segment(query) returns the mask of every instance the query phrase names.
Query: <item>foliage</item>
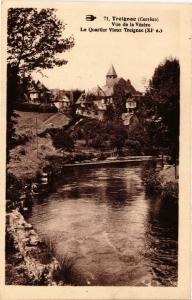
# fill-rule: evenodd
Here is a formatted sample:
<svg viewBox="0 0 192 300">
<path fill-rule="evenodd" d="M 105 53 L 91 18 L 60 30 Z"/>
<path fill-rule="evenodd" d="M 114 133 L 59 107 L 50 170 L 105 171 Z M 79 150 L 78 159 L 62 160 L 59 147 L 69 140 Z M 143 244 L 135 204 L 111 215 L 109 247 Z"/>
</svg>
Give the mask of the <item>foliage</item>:
<svg viewBox="0 0 192 300">
<path fill-rule="evenodd" d="M 143 167 L 141 176 L 146 190 L 146 193 L 150 195 L 155 195 L 160 194 L 161 190 L 161 180 L 156 169 L 156 161 L 154 160 L 147 162 Z"/>
<path fill-rule="evenodd" d="M 54 107 L 50 107 L 49 105 L 44 104 L 40 104 L 36 105 L 38 104 L 28 103 L 18 103 L 15 105 L 15 109 L 16 109 L 20 111 L 33 112 L 37 112 L 41 113 L 42 112 L 51 113 L 55 113 L 57 112 L 57 108 L 53 106 Z"/>
<path fill-rule="evenodd" d="M 137 140 L 130 139 L 126 139 L 125 144 L 125 148 L 126 146 L 129 150 L 129 155 L 140 155 L 141 153 L 142 148 L 141 143 Z"/>
<path fill-rule="evenodd" d="M 115 111 L 112 104 L 111 104 L 109 105 L 108 105 L 106 110 L 104 114 L 104 117 L 106 121 L 110 121 L 114 119 L 115 117 Z"/>
<path fill-rule="evenodd" d="M 172 156 L 174 163 L 178 157 L 179 153 L 179 109 L 180 87 L 180 68 L 178 60 L 174 59 L 167 59 L 156 68 L 153 76 L 150 82 L 149 87 L 146 93 L 145 98 L 145 114 L 146 120 L 145 124 L 149 139 L 153 145 L 157 145 L 160 147 L 169 147 L 169 151 Z"/>
<path fill-rule="evenodd" d="M 123 146 L 125 141 L 128 135 L 127 130 L 121 121 L 116 119 L 115 121 L 108 121 L 90 120 L 86 119 L 85 121 L 79 124 L 78 125 L 74 130 L 73 134 L 73 138 L 74 136 L 78 139 L 85 139 L 87 144 L 97 149 L 104 150 L 105 148 L 109 148 L 112 149 L 117 148 L 119 151 Z"/>
<path fill-rule="evenodd" d="M 121 150 L 124 145 L 125 141 L 128 136 L 127 130 L 123 127 L 125 126 L 119 124 L 119 125 L 114 127 L 114 132 L 111 136 L 111 143 L 112 147 L 117 148 L 118 151 L 122 151 Z"/>
<path fill-rule="evenodd" d="M 55 271 L 53 275 L 53 279 L 58 283 L 67 284 L 72 284 L 74 280 L 75 271 L 74 268 L 74 263 L 72 259 L 66 256 L 61 259 L 59 266 L 60 267 L 56 270 Z"/>
<path fill-rule="evenodd" d="M 20 73 L 25 72 L 30 72 L 38 68 L 52 68 L 55 66 L 59 66 L 66 64 L 66 60 L 61 59 L 56 55 L 64 52 L 74 46 L 74 41 L 72 37 L 66 38 L 62 38 L 62 33 L 66 26 L 59 20 L 58 20 L 54 9 L 43 9 L 39 10 L 34 8 L 10 8 L 8 12 L 8 62 L 11 66 L 19 69 Z"/>
<path fill-rule="evenodd" d="M 165 201 L 169 200 L 174 201 L 176 202 L 178 199 L 178 183 L 176 182 L 169 182 L 165 183 L 165 184 L 163 188 L 162 195 L 162 199 L 167 200 Z"/>
<path fill-rule="evenodd" d="M 14 174 L 8 172 L 6 178 L 6 187 L 7 185 L 6 194 L 6 199 L 11 200 L 13 202 L 17 202 L 20 196 L 23 185 L 21 181 L 17 179 L 17 177 L 13 175 Z"/>
<path fill-rule="evenodd" d="M 168 205 L 170 204 L 174 206 L 172 207 L 177 207 L 178 205 L 178 182 L 168 181 L 166 181 L 163 177 L 159 175 L 159 173 L 156 168 L 156 161 L 150 161 L 143 167 L 141 176 L 146 190 L 147 195 L 153 195 L 151 196 L 158 195 L 163 201 L 164 199 L 164 204 Z"/>
<path fill-rule="evenodd" d="M 5 250 L 6 257 L 7 259 L 8 255 L 12 254 L 16 252 L 14 240 L 13 236 L 12 236 L 8 230 L 9 229 L 6 229 L 5 238 L 5 244 L 6 252 Z"/>
<path fill-rule="evenodd" d="M 69 134 L 67 134 L 67 133 L 63 128 L 58 130 L 57 130 L 56 134 L 53 137 L 53 143 L 54 147 L 60 149 L 70 151 L 73 149 L 74 145 L 73 139 L 71 138 Z"/>
<path fill-rule="evenodd" d="M 106 141 L 105 136 L 97 135 L 99 136 L 96 136 L 92 139 L 91 146 L 95 148 L 96 149 L 104 149 L 106 145 Z"/>
<path fill-rule="evenodd" d="M 161 188 L 161 181 L 156 172 L 152 173 L 150 171 L 145 173 L 146 176 L 144 180 L 145 190 L 146 188 L 146 193 L 150 195 L 155 195 L 159 194 L 160 196 Z"/>
<path fill-rule="evenodd" d="M 12 139 L 14 135 L 14 126 L 12 118 L 15 105 L 21 99 L 20 90 L 24 94 L 27 85 L 31 79 L 31 71 L 49 68 L 53 68 L 55 66 L 61 66 L 67 62 L 67 61 L 58 56 L 75 45 L 73 37 L 65 38 L 62 37 L 65 26 L 60 20 L 58 20 L 54 9 L 43 9 L 39 10 L 34 8 L 10 8 L 8 11 L 7 34 L 8 32 L 7 47 L 7 51 L 8 55 L 7 60 L 8 65 L 7 66 L 7 160 L 9 160 L 9 151 L 12 146 Z"/>
<path fill-rule="evenodd" d="M 114 85 L 114 94 L 113 98 L 114 100 L 115 108 L 114 110 L 117 117 L 120 117 L 123 112 L 125 112 L 125 108 L 126 98 L 127 98 L 125 90 L 126 86 L 126 81 L 123 80 L 123 79 L 118 82 L 118 83 Z"/>
<path fill-rule="evenodd" d="M 45 260 L 47 256 L 48 259 L 55 257 L 58 260 L 59 264 L 58 268 L 55 268 L 53 272 L 53 281 L 60 285 L 64 285 L 69 284 L 74 285 L 79 284 L 77 285 L 83 284 L 83 280 L 82 276 L 78 273 L 78 271 L 75 266 L 75 262 L 73 258 L 72 258 L 67 255 L 63 256 L 64 255 L 59 255 L 56 251 L 55 244 L 50 239 L 46 239 L 45 242 L 47 248 L 45 248 L 45 255 L 46 253 Z"/>
</svg>

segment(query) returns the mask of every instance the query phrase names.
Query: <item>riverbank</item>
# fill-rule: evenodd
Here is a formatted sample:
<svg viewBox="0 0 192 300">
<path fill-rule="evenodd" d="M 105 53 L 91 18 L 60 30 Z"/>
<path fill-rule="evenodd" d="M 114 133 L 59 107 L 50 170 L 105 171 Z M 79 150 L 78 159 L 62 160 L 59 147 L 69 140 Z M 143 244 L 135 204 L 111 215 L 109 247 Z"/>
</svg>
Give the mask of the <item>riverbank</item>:
<svg viewBox="0 0 192 300">
<path fill-rule="evenodd" d="M 178 171 L 178 166 L 169 165 L 165 165 L 159 170 L 154 166 L 156 165 L 149 166 L 148 164 L 143 170 L 142 174 L 142 178 L 145 188 L 146 192 L 149 196 L 153 195 L 152 196 L 156 195 L 166 202 L 166 204 L 172 203 L 171 204 L 177 209 L 178 209 L 179 191 L 179 186 L 178 182 L 179 178 Z"/>
<path fill-rule="evenodd" d="M 7 215 L 7 229 L 6 233 L 7 241 L 6 246 L 12 249 L 12 254 L 12 261 L 17 265 L 14 269 L 17 275 L 19 269 L 24 275 L 23 280 L 26 285 L 30 284 L 35 285 L 56 285 L 54 278 L 54 274 L 57 270 L 59 266 L 58 262 L 48 251 L 46 245 L 42 241 L 34 230 L 31 224 L 29 224 L 25 221 L 23 216 L 16 210 L 8 214 Z M 15 251 L 15 257 L 13 255 Z M 8 256 L 8 261 L 10 258 Z M 17 276 L 15 280 L 17 281 Z M 19 257 L 19 260 L 16 259 Z M 6 277 L 9 278 L 9 276 Z"/>
<path fill-rule="evenodd" d="M 6 284 L 11 285 L 39 285 L 43 286 L 54 285 L 64 285 L 65 283 L 60 275 L 61 271 L 61 266 L 57 260 L 54 256 L 50 248 L 40 239 L 38 235 L 33 228 L 33 226 L 25 221 L 23 216 L 16 209 L 10 213 L 6 215 L 6 276 Z"/>
<path fill-rule="evenodd" d="M 14 210 L 6 215 L 6 256 L 5 275 L 6 285 L 20 285 L 43 286 L 53 286 L 76 285 L 86 285 L 87 283 L 75 267 L 72 259 L 68 256 L 59 256 L 58 260 L 56 255 L 55 247 L 51 241 L 43 241 L 30 223 L 26 222 L 22 214 L 16 210 Z"/>
<path fill-rule="evenodd" d="M 84 160 L 86 161 L 80 162 L 68 163 L 64 164 L 64 167 L 84 166 L 89 165 L 105 165 L 118 164 L 130 162 L 142 162 L 156 159 L 157 160 L 161 160 L 161 158 L 150 156 L 127 156 L 123 157 L 114 157 L 108 158 L 104 160 L 95 159 L 91 161 Z"/>
</svg>

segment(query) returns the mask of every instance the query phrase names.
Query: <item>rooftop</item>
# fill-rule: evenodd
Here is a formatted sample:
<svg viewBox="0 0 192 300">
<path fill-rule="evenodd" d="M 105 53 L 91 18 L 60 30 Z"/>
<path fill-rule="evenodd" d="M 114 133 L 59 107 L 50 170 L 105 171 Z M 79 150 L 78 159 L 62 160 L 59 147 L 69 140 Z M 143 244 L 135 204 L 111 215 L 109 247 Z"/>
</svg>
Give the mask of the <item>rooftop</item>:
<svg viewBox="0 0 192 300">
<path fill-rule="evenodd" d="M 113 76 L 117 77 L 117 74 L 115 70 L 113 65 L 111 65 L 108 71 L 106 76 Z"/>
</svg>

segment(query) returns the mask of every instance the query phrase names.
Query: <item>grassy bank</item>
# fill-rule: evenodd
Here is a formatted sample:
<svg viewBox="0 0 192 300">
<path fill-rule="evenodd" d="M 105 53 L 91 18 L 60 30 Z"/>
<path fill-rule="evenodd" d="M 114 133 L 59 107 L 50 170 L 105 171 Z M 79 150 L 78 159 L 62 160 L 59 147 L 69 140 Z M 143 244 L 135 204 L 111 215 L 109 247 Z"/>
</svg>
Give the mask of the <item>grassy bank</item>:
<svg viewBox="0 0 192 300">
<path fill-rule="evenodd" d="M 178 178 L 176 177 L 175 166 L 164 166 L 164 168 L 160 170 L 156 168 L 156 162 L 152 162 L 144 166 L 142 173 L 142 178 L 145 188 L 147 195 L 152 196 L 157 196 L 166 201 L 170 201 L 177 206 L 178 204 Z"/>
<path fill-rule="evenodd" d="M 60 114 L 46 113 L 28 112 L 24 112 L 16 111 L 15 126 L 15 142 L 16 146 L 10 151 L 10 160 L 7 166 L 8 172 L 16 176 L 19 181 L 26 178 L 32 178 L 37 171 L 41 169 L 48 164 L 47 157 L 54 155 L 61 156 L 61 153 L 58 153 L 54 147 L 50 135 L 47 135 L 43 137 L 40 137 L 39 134 L 40 133 L 50 126 L 55 128 L 63 126 L 68 123 L 68 118 Z"/>
</svg>

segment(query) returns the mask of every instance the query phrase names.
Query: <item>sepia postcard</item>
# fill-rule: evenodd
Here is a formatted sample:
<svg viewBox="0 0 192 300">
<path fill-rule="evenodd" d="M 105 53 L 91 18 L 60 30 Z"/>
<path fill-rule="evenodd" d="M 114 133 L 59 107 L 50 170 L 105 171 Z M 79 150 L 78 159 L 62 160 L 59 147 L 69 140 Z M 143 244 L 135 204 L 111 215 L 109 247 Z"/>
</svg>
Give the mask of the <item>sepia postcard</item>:
<svg viewBox="0 0 192 300">
<path fill-rule="evenodd" d="M 23 1 L 4 1 L 2 5 L 2 18 L 1 145 L 1 274 L 0 296 L 2 300 L 60 299 L 190 299 L 191 271 L 191 200 L 191 155 L 190 150 L 191 128 L 192 64 L 192 31 L 191 4 L 183 4 L 99 2 Z"/>
</svg>

